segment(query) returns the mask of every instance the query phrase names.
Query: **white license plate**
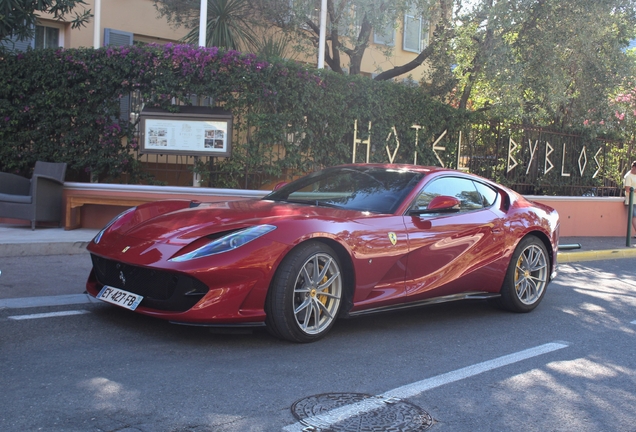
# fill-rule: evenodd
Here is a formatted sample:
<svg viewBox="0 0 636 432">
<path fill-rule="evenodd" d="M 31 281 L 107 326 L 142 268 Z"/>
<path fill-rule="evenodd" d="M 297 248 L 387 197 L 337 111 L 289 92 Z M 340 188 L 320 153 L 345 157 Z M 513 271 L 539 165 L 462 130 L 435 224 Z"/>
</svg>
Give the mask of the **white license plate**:
<svg viewBox="0 0 636 432">
<path fill-rule="evenodd" d="M 113 287 L 105 285 L 98 294 L 96 298 L 122 307 L 134 311 L 143 299 L 143 296 L 135 294 Z"/>
</svg>

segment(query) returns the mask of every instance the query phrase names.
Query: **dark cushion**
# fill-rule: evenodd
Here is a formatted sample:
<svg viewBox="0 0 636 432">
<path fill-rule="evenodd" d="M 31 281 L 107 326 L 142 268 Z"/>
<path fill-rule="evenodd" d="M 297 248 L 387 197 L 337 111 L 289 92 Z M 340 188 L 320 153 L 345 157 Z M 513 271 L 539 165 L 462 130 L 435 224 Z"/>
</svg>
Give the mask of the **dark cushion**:
<svg viewBox="0 0 636 432">
<path fill-rule="evenodd" d="M 0 202 L 6 202 L 17 203 L 28 204 L 32 203 L 32 197 L 29 195 L 19 195 L 0 193 Z"/>
</svg>

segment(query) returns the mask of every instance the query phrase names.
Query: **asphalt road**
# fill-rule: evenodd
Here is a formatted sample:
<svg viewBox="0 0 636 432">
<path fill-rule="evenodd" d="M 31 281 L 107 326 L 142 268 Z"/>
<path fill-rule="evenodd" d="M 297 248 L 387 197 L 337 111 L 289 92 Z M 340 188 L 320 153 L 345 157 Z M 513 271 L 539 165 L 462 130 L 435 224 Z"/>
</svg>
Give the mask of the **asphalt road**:
<svg viewBox="0 0 636 432">
<path fill-rule="evenodd" d="M 98 302 L 56 306 L 4 307 L 0 311 L 0 431 L 16 431 L 292 431 L 314 424 L 314 430 L 362 430 L 370 424 L 384 424 L 403 431 L 425 430 L 428 412 L 432 431 L 636 431 L 636 267 L 632 258 L 561 265 L 558 279 L 552 283 L 542 304 L 531 314 L 508 314 L 479 301 L 446 304 L 338 322 L 327 338 L 312 344 L 300 345 L 276 340 L 264 332 L 218 334 L 203 328 L 177 326 Z M 87 254 L 42 257 L 0 258 L 0 300 L 80 294 L 90 265 Z M 296 401 L 309 415 L 302 425 L 291 412 Z M 419 428 L 405 422 L 404 408 L 415 410 Z M 382 407 L 374 411 L 359 404 L 360 394 L 369 395 L 365 403 Z M 320 400 L 317 406 L 306 408 L 305 401 Z M 76 313 L 72 315 L 37 315 L 57 312 Z M 336 398 L 341 405 L 329 405 Z"/>
</svg>

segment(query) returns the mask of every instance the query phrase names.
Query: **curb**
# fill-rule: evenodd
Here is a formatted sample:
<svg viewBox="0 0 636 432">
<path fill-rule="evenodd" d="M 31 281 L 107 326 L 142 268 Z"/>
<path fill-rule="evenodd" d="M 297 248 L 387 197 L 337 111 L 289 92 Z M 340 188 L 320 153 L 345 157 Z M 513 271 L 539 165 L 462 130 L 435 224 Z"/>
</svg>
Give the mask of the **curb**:
<svg viewBox="0 0 636 432">
<path fill-rule="evenodd" d="M 0 309 L 17 309 L 37 307 L 64 306 L 91 303 L 100 303 L 100 301 L 87 294 L 62 294 L 64 295 L 44 296 L 30 297 L 16 298 L 0 299 Z"/>
<path fill-rule="evenodd" d="M 43 255 L 71 255 L 88 253 L 86 248 L 91 241 L 79 241 L 75 242 L 57 242 L 35 243 L 16 243 L 0 244 L 0 257 L 42 256 Z"/>
<path fill-rule="evenodd" d="M 593 251 L 571 252 L 558 252 L 557 257 L 557 263 L 566 263 L 590 261 L 627 258 L 636 257 L 636 248 L 632 249 L 627 248 L 623 249 L 597 250 Z"/>
</svg>

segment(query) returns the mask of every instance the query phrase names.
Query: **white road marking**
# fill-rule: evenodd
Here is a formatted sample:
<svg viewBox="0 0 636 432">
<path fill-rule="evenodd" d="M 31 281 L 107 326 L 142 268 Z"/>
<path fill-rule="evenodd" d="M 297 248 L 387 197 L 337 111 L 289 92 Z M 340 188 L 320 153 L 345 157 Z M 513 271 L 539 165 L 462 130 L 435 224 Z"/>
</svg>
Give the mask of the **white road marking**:
<svg viewBox="0 0 636 432">
<path fill-rule="evenodd" d="M 25 315 L 9 316 L 8 319 L 19 320 L 34 319 L 55 317 L 64 316 L 78 315 L 90 313 L 89 311 L 83 310 L 68 310 L 70 311 L 65 311 L 46 313 L 33 314 Z"/>
<path fill-rule="evenodd" d="M 356 403 L 334 409 L 323 414 L 307 418 L 299 422 L 283 428 L 284 432 L 301 432 L 308 427 L 312 427 L 320 429 L 326 429 L 330 426 L 356 415 L 372 411 L 385 405 L 386 401 L 391 398 L 405 399 L 416 396 L 428 390 L 480 374 L 492 370 L 561 349 L 566 348 L 569 344 L 558 342 L 553 342 L 497 358 L 460 369 L 390 390 L 378 396 L 372 397 Z"/>
<path fill-rule="evenodd" d="M 36 307 L 61 306 L 74 304 L 97 303 L 102 303 L 87 294 L 70 294 L 68 295 L 45 296 L 37 297 L 14 298 L 8 299 L 0 299 L 0 309 L 7 308 L 25 308 Z"/>
</svg>

